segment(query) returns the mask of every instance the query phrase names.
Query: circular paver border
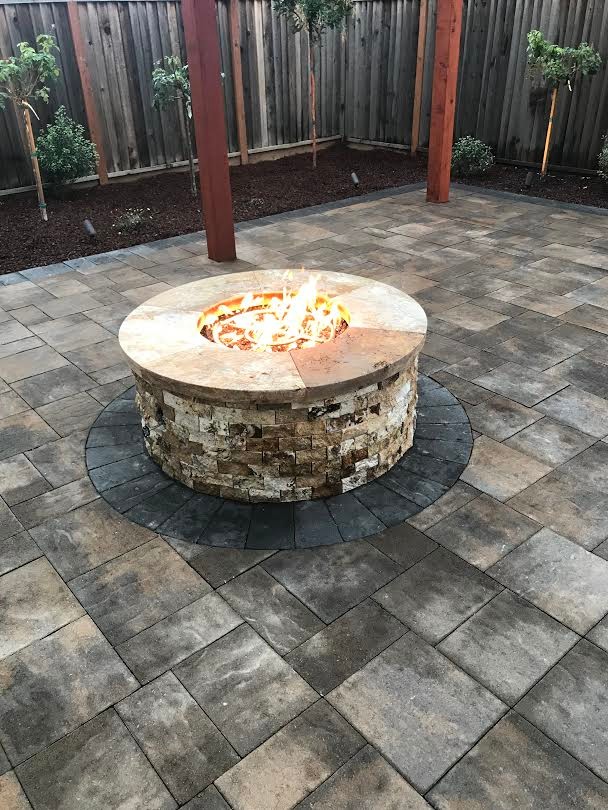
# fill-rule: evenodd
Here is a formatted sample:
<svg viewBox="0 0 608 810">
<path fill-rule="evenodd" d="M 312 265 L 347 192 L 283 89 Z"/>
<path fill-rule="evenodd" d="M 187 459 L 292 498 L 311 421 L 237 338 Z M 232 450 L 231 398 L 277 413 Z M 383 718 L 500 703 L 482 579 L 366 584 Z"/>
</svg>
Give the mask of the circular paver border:
<svg viewBox="0 0 608 810">
<path fill-rule="evenodd" d="M 164 474 L 145 451 L 139 415 L 134 404 L 134 387 L 108 404 L 91 427 L 86 444 L 86 464 L 91 481 L 102 498 L 131 521 L 174 539 L 224 548 L 284 549 L 312 547 L 359 539 L 376 534 L 389 527 L 399 525 L 436 501 L 456 483 L 469 461 L 473 443 L 470 424 L 465 410 L 453 394 L 434 380 L 420 374 L 418 382 L 419 397 L 414 445 L 391 470 L 376 480 L 341 495 L 313 501 L 247 504 L 195 492 Z"/>
</svg>

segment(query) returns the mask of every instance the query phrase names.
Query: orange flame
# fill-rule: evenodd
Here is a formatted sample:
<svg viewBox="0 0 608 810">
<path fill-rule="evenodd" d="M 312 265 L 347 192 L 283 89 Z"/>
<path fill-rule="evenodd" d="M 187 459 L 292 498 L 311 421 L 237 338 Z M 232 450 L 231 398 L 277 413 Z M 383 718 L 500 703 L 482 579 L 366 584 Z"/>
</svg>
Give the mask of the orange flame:
<svg viewBox="0 0 608 810">
<path fill-rule="evenodd" d="M 201 320 L 201 331 L 207 338 L 232 348 L 247 349 L 266 352 L 310 347 L 331 340 L 348 325 L 348 314 L 345 309 L 326 294 L 317 292 L 317 278 L 311 276 L 297 290 L 288 290 L 286 284 L 282 292 L 258 293 L 249 293 L 244 296 L 221 303 L 206 312 Z"/>
</svg>

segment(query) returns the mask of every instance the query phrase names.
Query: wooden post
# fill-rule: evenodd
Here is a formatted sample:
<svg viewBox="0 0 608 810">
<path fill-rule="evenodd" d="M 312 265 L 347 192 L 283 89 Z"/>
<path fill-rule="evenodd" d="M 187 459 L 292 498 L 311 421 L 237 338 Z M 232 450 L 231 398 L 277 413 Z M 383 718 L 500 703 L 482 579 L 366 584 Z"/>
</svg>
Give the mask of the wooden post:
<svg viewBox="0 0 608 810">
<path fill-rule="evenodd" d="M 22 107 L 27 142 L 30 153 L 38 200 L 41 216 L 43 221 L 48 221 L 48 216 L 37 155 L 35 141 L 31 124 L 30 110 L 25 106 Z"/>
<path fill-rule="evenodd" d="M 462 0 L 437 0 L 437 14 L 430 131 L 427 189 L 427 200 L 431 202 L 447 202 L 449 198 L 451 159 L 455 113 L 455 108 L 462 16 Z"/>
<path fill-rule="evenodd" d="M 314 46 L 311 33 L 309 30 L 308 45 L 309 67 L 309 91 L 312 137 L 312 146 L 313 168 L 317 168 L 317 139 L 316 116 L 316 91 L 315 68 L 315 63 Z"/>
<path fill-rule="evenodd" d="M 96 105 L 94 98 L 82 32 L 76 0 L 68 0 L 67 9 L 74 50 L 82 89 L 86 117 L 90 136 L 97 149 L 98 157 L 98 174 L 100 186 L 108 183 L 107 165 L 103 137 Z"/>
<path fill-rule="evenodd" d="M 240 161 L 242 165 L 248 164 L 249 160 L 243 85 L 240 38 L 240 23 L 239 0 L 230 0 L 229 6 L 230 20 L 230 29 L 232 52 L 233 88 L 234 92 L 236 120 L 240 155 Z"/>
<path fill-rule="evenodd" d="M 193 117 L 197 149 L 202 202 L 205 219 L 208 257 L 219 262 L 235 260 L 236 256 L 232 202 L 229 171 L 223 89 L 220 76 L 221 66 L 217 28 L 215 0 L 182 0 L 182 12 L 191 86 Z"/>
<path fill-rule="evenodd" d="M 550 145 L 552 133 L 558 88 L 557 86 L 553 88 L 551 96 L 551 103 L 549 119 L 548 123 L 543 157 L 541 171 L 541 176 L 545 176 L 547 173 Z"/>
<path fill-rule="evenodd" d="M 415 84 L 411 141 L 411 154 L 415 155 L 419 144 L 420 124 L 424 71 L 425 48 L 426 40 L 428 0 L 420 0 L 419 21 L 417 49 Z"/>
</svg>

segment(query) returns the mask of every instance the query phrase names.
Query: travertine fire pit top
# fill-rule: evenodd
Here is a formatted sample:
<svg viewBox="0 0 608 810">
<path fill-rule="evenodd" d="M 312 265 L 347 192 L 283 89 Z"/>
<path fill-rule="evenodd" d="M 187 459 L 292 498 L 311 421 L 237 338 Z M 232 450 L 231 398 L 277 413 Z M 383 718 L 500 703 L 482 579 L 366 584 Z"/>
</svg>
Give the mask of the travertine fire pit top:
<svg viewBox="0 0 608 810">
<path fill-rule="evenodd" d="M 406 368 L 424 342 L 427 321 L 424 311 L 412 298 L 394 287 L 353 275 L 331 272 L 316 273 L 319 291 L 336 297 L 349 314 L 349 327 L 334 339 L 314 347 L 281 352 L 240 351 L 208 340 L 199 333 L 198 322 L 203 311 L 226 299 L 247 293 L 279 290 L 283 287 L 284 269 L 241 273 L 203 279 L 158 295 L 136 309 L 123 322 L 119 336 L 120 344 L 132 367 L 148 382 L 162 386 L 170 380 L 172 389 L 184 395 L 222 402 L 309 402 L 336 396 L 359 386 L 375 383 Z M 293 271 L 289 286 L 298 286 L 309 277 L 311 271 Z"/>
</svg>

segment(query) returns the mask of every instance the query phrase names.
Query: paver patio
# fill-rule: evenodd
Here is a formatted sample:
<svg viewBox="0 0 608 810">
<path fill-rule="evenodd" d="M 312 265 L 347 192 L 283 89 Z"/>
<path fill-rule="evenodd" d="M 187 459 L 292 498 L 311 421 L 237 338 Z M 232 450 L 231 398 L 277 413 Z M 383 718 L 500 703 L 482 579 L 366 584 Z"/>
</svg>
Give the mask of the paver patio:
<svg viewBox="0 0 608 810">
<path fill-rule="evenodd" d="M 398 190 L 251 223 L 238 229 L 239 262 L 221 266 L 208 261 L 200 234 L 0 277 L 0 809 L 5 810 L 146 810 L 389 809 L 494 810 L 608 807 L 608 247 L 608 215 L 455 187 L 450 204 L 428 207 L 420 189 Z M 429 332 L 420 370 L 453 392 L 467 411 L 475 436 L 472 458 L 456 485 L 406 522 L 386 529 L 377 515 L 369 538 L 309 549 L 211 548 L 156 533 L 151 497 L 148 529 L 112 508 L 109 479 L 102 499 L 88 476 L 84 453 L 88 432 L 102 410 L 134 384 L 115 337 L 130 309 L 163 290 L 206 276 L 249 270 L 253 267 L 341 270 L 388 282 L 413 295 L 429 314 Z M 149 468 L 132 463 L 132 504 L 149 495 Z M 120 420 L 108 429 L 127 460 L 133 455 L 132 428 Z M 90 447 L 89 466 L 107 466 L 107 444 Z M 429 453 L 437 483 L 452 463 Z M 414 476 L 421 457 L 415 455 L 406 464 Z"/>
</svg>

